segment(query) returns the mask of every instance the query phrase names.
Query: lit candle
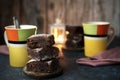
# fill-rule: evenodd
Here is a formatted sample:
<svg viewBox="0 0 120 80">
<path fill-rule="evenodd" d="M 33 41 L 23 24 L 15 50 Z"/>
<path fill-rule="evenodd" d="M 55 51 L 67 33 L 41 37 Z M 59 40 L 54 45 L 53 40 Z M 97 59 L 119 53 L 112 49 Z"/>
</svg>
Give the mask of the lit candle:
<svg viewBox="0 0 120 80">
<path fill-rule="evenodd" d="M 56 19 L 56 23 L 50 26 L 50 33 L 54 35 L 56 45 L 57 44 L 64 44 L 65 42 L 65 25 L 61 23 L 61 20 L 60 19 Z"/>
<path fill-rule="evenodd" d="M 57 23 L 50 25 L 50 34 L 53 34 L 54 35 L 55 45 L 58 49 L 59 47 L 59 55 L 61 59 L 63 57 L 62 48 L 64 44 L 66 39 L 65 36 L 65 26 L 62 22 L 61 24 L 61 20 L 58 18 L 57 17 L 56 22 Z"/>
</svg>

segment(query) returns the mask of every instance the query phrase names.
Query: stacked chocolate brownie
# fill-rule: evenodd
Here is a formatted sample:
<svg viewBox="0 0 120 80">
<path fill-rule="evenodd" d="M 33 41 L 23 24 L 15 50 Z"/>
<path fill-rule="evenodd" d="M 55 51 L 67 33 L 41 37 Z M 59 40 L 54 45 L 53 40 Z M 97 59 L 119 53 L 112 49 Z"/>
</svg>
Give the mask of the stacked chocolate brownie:
<svg viewBox="0 0 120 80">
<path fill-rule="evenodd" d="M 51 73 L 55 73 L 60 71 L 59 56 L 58 57 L 59 51 L 59 49 L 58 48 L 53 46 L 55 44 L 54 37 L 52 34 L 36 34 L 38 35 L 33 35 L 28 38 L 27 40 L 27 44 L 28 56 L 32 59 L 28 61 L 25 67 L 25 68 L 24 72 L 26 73 L 30 73 L 30 75 L 36 76 L 40 76 L 49 75 Z"/>
</svg>

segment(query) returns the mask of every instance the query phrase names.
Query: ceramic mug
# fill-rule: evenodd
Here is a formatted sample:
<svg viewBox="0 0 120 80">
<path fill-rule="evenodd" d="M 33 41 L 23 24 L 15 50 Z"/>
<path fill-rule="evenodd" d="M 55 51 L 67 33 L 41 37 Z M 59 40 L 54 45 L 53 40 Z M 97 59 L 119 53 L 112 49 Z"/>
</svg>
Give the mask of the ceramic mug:
<svg viewBox="0 0 120 80">
<path fill-rule="evenodd" d="M 36 31 L 37 27 L 33 25 L 20 25 L 20 29 L 14 27 L 16 26 L 12 25 L 10 26 L 6 26 L 5 28 L 6 34 L 8 41 L 8 42 L 13 43 L 26 43 L 27 38 L 32 35 L 36 33 Z"/>
<path fill-rule="evenodd" d="M 85 22 L 87 23 L 83 23 L 84 34 L 87 35 L 96 35 L 98 36 L 103 35 L 101 36 L 105 35 L 105 37 L 108 33 L 108 31 L 110 24 L 109 22 Z"/>
<path fill-rule="evenodd" d="M 29 59 L 27 49 L 27 44 L 12 44 L 10 43 L 7 45 L 9 49 L 9 55 L 10 53 L 9 58 L 10 62 L 10 66 L 15 67 L 24 67 L 27 62 Z"/>
<path fill-rule="evenodd" d="M 90 57 L 94 56 L 105 50 L 106 50 L 108 44 L 108 40 L 107 37 L 94 37 L 84 36 L 84 40 L 85 44 L 84 43 L 85 47 L 84 45 L 85 52 L 85 56 Z"/>
<path fill-rule="evenodd" d="M 90 57 L 92 57 L 96 55 L 105 50 L 106 50 L 107 46 L 111 43 L 114 37 L 115 33 L 114 28 L 111 27 L 110 29 L 110 23 L 108 22 L 86 22 L 88 23 L 83 23 L 84 37 L 84 44 L 85 56 Z"/>
<path fill-rule="evenodd" d="M 27 61 L 29 60 L 27 50 L 27 46 L 26 42 L 28 41 L 26 41 L 29 36 L 36 34 L 37 27 L 32 25 L 20 25 L 21 28 L 19 29 L 17 29 L 13 26 L 6 26 L 5 29 L 4 35 L 4 39 L 7 45 L 9 50 L 10 64 L 12 67 L 24 67 Z"/>
</svg>

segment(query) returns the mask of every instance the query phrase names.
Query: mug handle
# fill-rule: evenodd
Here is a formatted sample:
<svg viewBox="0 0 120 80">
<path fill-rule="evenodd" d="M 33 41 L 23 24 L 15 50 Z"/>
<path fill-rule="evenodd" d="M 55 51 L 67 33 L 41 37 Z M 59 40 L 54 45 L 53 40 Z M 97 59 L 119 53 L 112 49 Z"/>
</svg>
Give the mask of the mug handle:
<svg viewBox="0 0 120 80">
<path fill-rule="evenodd" d="M 107 46 L 111 45 L 110 44 L 113 40 L 115 36 L 115 29 L 112 27 L 110 27 L 108 31 L 108 41 Z"/>
<path fill-rule="evenodd" d="M 8 39 L 6 33 L 6 31 L 4 31 L 4 39 L 7 46 L 9 45 Z"/>
</svg>

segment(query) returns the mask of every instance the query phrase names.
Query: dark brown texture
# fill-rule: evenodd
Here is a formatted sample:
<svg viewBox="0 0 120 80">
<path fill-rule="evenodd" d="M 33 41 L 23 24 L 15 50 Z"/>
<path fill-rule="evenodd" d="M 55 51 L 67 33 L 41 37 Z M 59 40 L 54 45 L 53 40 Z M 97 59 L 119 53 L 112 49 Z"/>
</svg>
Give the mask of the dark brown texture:
<svg viewBox="0 0 120 80">
<path fill-rule="evenodd" d="M 55 58 L 47 61 L 35 61 L 29 62 L 26 64 L 27 70 L 28 71 L 36 72 L 49 73 L 53 72 L 59 68 L 59 60 Z"/>
<path fill-rule="evenodd" d="M 84 47 L 84 39 L 83 35 L 84 37 L 83 31 L 83 27 L 78 25 L 67 25 L 66 28 L 66 32 L 67 30 L 68 34 L 66 34 L 66 40 L 65 44 L 67 48 L 80 48 Z"/>
<path fill-rule="evenodd" d="M 51 46 L 55 44 L 54 37 L 52 34 L 35 34 L 37 35 L 30 36 L 27 40 L 27 46 L 30 48 L 39 48 L 49 46 Z"/>
<path fill-rule="evenodd" d="M 33 59 L 45 61 L 43 60 L 49 60 L 53 58 L 58 58 L 59 56 L 58 57 L 59 51 L 60 50 L 56 47 L 54 47 L 50 46 L 52 47 L 48 47 L 40 48 L 31 49 L 28 47 L 27 49 L 29 57 Z"/>
</svg>

